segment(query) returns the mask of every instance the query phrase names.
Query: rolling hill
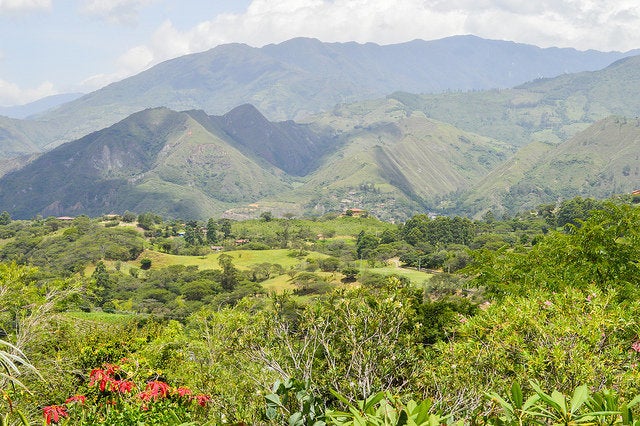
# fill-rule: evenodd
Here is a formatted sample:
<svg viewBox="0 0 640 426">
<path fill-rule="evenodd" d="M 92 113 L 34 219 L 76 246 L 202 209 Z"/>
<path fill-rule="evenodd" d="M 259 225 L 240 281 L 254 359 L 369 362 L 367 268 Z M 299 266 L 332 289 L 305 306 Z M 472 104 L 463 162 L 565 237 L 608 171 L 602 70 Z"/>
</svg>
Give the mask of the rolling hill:
<svg viewBox="0 0 640 426">
<path fill-rule="evenodd" d="M 389 96 L 405 104 L 408 111 L 420 111 L 435 119 L 448 122 L 462 129 L 521 146 L 533 140 L 560 143 L 593 123 L 610 115 L 634 117 L 640 114 L 640 56 L 635 56 L 620 60 L 601 70 L 564 75 L 550 79 L 540 79 L 511 89 L 456 93 L 419 95 L 406 93 L 396 93 Z"/>
<path fill-rule="evenodd" d="M 265 202 L 273 200 L 296 200 L 305 207 L 308 212 L 323 213 L 329 211 L 341 211 L 354 207 L 366 208 L 381 219 L 405 219 L 411 214 L 424 211 L 438 199 L 452 192 L 463 190 L 479 180 L 512 154 L 512 148 L 504 143 L 459 130 L 451 125 L 428 118 L 418 112 L 407 114 L 399 102 L 390 99 L 382 103 L 372 102 L 365 107 L 366 113 L 358 113 L 345 108 L 314 118 L 315 122 L 329 126 L 338 131 L 345 142 L 331 155 L 326 158 L 325 164 L 307 177 L 302 184 L 291 191 L 269 197 Z"/>
</svg>

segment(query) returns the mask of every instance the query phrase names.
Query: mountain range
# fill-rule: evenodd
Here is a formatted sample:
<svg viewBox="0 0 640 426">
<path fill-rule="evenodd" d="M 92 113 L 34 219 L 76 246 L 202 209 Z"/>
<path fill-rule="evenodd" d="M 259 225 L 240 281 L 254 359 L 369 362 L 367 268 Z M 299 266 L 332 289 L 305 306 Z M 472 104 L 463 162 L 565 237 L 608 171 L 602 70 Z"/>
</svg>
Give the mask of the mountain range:
<svg viewBox="0 0 640 426">
<path fill-rule="evenodd" d="M 139 74 L 114 83 L 53 109 L 33 116 L 25 123 L 0 123 L 0 129 L 12 140 L 13 152 L 33 153 L 33 146 L 43 151 L 109 126 L 140 110 L 162 106 L 179 111 L 199 108 L 210 114 L 221 115 L 241 104 L 249 103 L 255 106 L 270 120 L 302 119 L 316 113 L 329 110 L 338 104 L 382 97 L 394 92 L 431 93 L 509 88 L 535 79 L 582 71 L 598 70 L 619 59 L 634 55 L 636 51 L 618 52 L 578 51 L 574 49 L 545 48 L 504 41 L 488 40 L 472 36 L 457 36 L 433 41 L 418 40 L 390 45 L 347 43 L 324 43 L 315 39 L 297 38 L 282 43 L 256 48 L 241 44 L 222 45 L 208 51 L 184 56 L 163 62 Z M 23 128 L 32 125 L 38 129 L 47 129 L 34 136 Z M 0 143 L 0 158 L 5 153 Z"/>
<path fill-rule="evenodd" d="M 603 197 L 640 186 L 637 167 L 640 105 L 640 58 L 620 53 L 580 52 L 569 49 L 547 49 L 468 37 L 456 37 L 435 42 L 417 41 L 394 46 L 324 43 L 309 39 L 297 39 L 259 49 L 230 45 L 172 60 L 28 120 L 0 118 L 0 142 L 4 159 L 1 173 L 17 168 L 0 179 L 0 208 L 17 217 L 151 211 L 174 217 L 203 218 L 221 214 L 239 218 L 256 216 L 263 211 L 319 214 L 354 207 L 366 208 L 380 218 L 402 220 L 419 211 L 479 215 L 486 211 L 512 212 L 575 195 Z M 419 55 L 427 47 L 441 55 L 439 61 Z M 220 114 L 212 111 L 230 106 L 232 102 L 251 101 Z M 526 71 L 536 79 L 521 85 Z M 76 134 L 83 136 L 67 143 L 60 143 Z M 364 99 L 346 103 L 347 95 Z M 554 72 L 558 77 L 536 78 Z M 567 73 L 572 66 L 581 72 Z"/>
</svg>

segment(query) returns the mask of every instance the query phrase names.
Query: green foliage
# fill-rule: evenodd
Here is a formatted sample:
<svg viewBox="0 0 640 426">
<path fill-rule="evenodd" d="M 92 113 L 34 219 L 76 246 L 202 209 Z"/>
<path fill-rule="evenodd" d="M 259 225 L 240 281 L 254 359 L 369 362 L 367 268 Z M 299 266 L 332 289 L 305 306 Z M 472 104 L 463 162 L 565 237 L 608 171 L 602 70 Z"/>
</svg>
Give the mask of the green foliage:
<svg viewBox="0 0 640 426">
<path fill-rule="evenodd" d="M 140 214 L 137 218 L 138 226 L 145 230 L 150 230 L 156 225 L 162 225 L 162 217 L 156 214 L 149 212 Z"/>
<path fill-rule="evenodd" d="M 199 225 L 196 221 L 188 221 L 185 226 L 185 230 L 184 239 L 188 247 L 189 246 L 200 246 L 205 242 L 204 236 L 201 231 L 201 227 Z"/>
<path fill-rule="evenodd" d="M 569 286 L 583 289 L 593 283 L 603 290 L 612 287 L 620 290 L 619 297 L 624 298 L 634 297 L 640 275 L 636 260 L 640 255 L 640 229 L 638 225 L 640 218 L 640 211 L 629 205 L 622 204 L 607 203 L 603 210 L 594 211 L 589 218 L 579 227 L 571 226 L 568 233 L 553 233 L 540 240 L 531 250 L 523 253 L 504 250 L 493 252 L 482 250 L 474 253 L 474 262 L 469 271 L 477 274 L 474 279 L 476 285 L 486 287 L 495 294 L 522 294 L 536 288 L 559 291 Z"/>
<path fill-rule="evenodd" d="M 570 398 L 554 389 L 549 395 L 535 382 L 529 383 L 534 393 L 525 400 L 523 393 L 518 383 L 514 381 L 507 398 L 503 398 L 498 394 L 494 392 L 487 394 L 493 401 L 497 402 L 502 410 L 501 414 L 489 416 L 489 424 L 503 425 L 550 424 L 577 425 L 581 424 L 598 425 L 636 425 L 638 421 L 634 421 L 632 408 L 640 402 L 640 397 L 636 397 L 628 403 L 620 401 L 617 394 L 609 389 L 604 389 L 598 392 L 590 393 L 588 387 L 584 385 L 577 386 Z"/>
<path fill-rule="evenodd" d="M 300 272 L 293 277 L 291 281 L 296 287 L 294 294 L 298 295 L 321 294 L 329 292 L 333 287 L 332 285 L 319 276 L 311 272 Z"/>
<path fill-rule="evenodd" d="M 129 211 L 125 211 L 122 216 L 123 223 L 124 222 L 129 223 L 133 223 L 137 218 L 137 216 L 135 214 L 135 213 Z"/>
<path fill-rule="evenodd" d="M 0 249 L 0 259 L 32 264 L 54 273 L 66 275 L 81 271 L 88 263 L 95 262 L 101 259 L 114 260 L 131 260 L 137 258 L 143 249 L 143 240 L 139 233 L 133 229 L 116 227 L 112 228 L 105 228 L 98 223 L 87 218 L 78 218 L 73 222 L 73 226 L 67 228 L 61 233 L 54 232 L 44 236 L 30 234 L 30 229 L 34 231 L 39 227 L 35 223 L 17 234 L 15 238 Z"/>
<path fill-rule="evenodd" d="M 355 280 L 356 277 L 360 271 L 358 268 L 354 267 L 346 267 L 341 270 L 341 273 L 345 276 L 345 280 L 351 281 Z"/>
<path fill-rule="evenodd" d="M 375 390 L 402 389 L 411 385 L 417 377 L 416 365 L 422 350 L 412 331 L 412 306 L 407 302 L 400 282 L 390 277 L 387 288 L 377 289 L 360 289 L 349 291 L 335 291 L 298 315 L 283 315 L 277 310 L 264 327 L 270 331 L 269 344 L 262 348 L 264 362 L 268 365 L 277 364 L 285 377 L 298 377 L 304 380 L 311 380 L 315 387 L 326 389 L 333 389 L 354 399 L 359 397 L 364 398 Z"/>
<path fill-rule="evenodd" d="M 515 380 L 526 383 L 531 380 L 563 393 L 570 392 L 582 383 L 597 387 L 605 384 L 622 390 L 625 397 L 639 393 L 636 377 L 637 354 L 630 346 L 637 340 L 639 303 L 635 301 L 621 305 L 615 302 L 617 295 L 614 291 L 603 293 L 592 287 L 584 290 L 573 289 L 556 293 L 544 292 L 531 292 L 526 296 L 507 296 L 501 302 L 485 303 L 475 316 L 466 318 L 454 329 L 449 342 L 438 342 L 432 347 L 435 351 L 424 373 L 427 394 L 443 400 L 444 407 L 463 399 L 466 403 L 460 409 L 468 414 L 482 406 L 481 395 L 492 390 L 504 388 Z"/>
<path fill-rule="evenodd" d="M 556 214 L 556 222 L 557 226 L 567 228 L 565 229 L 570 229 L 568 225 L 579 226 L 581 222 L 589 218 L 590 211 L 603 208 L 603 203 L 590 198 L 584 199 L 580 197 L 576 197 L 569 200 L 563 201 L 560 205 Z"/>
<path fill-rule="evenodd" d="M 206 240 L 208 244 L 214 244 L 218 242 L 218 226 L 214 218 L 209 218 L 207 222 L 206 229 Z"/>
<path fill-rule="evenodd" d="M 5 226 L 10 224 L 11 222 L 11 218 L 10 214 L 6 211 L 3 211 L 0 215 L 0 226 Z"/>
<path fill-rule="evenodd" d="M 151 268 L 152 264 L 152 260 L 148 258 L 144 258 L 140 260 L 140 266 L 142 270 L 148 270 Z"/>
<path fill-rule="evenodd" d="M 335 397 L 346 406 L 346 410 L 328 410 L 326 416 L 328 424 L 340 426 L 394 425 L 435 426 L 449 424 L 462 426 L 463 422 L 452 422 L 448 416 L 430 412 L 432 405 L 431 400 L 425 400 L 421 402 L 410 400 L 405 403 L 388 392 L 380 392 L 369 397 L 364 400 L 360 400 L 353 404 L 348 399 L 336 392 L 332 392 Z"/>
<path fill-rule="evenodd" d="M 28 360 L 21 350 L 7 341 L 0 340 L 0 391 L 6 395 L 6 390 L 10 387 L 18 386 L 24 389 L 27 389 L 23 383 L 17 378 L 22 374 L 24 370 L 30 370 L 38 375 L 39 375 L 38 371 L 35 368 Z"/>
<path fill-rule="evenodd" d="M 270 394 L 265 395 L 266 405 L 267 406 L 265 416 L 269 421 L 292 426 L 325 426 L 323 408 L 320 403 L 315 397 L 309 388 L 309 383 L 290 378 L 284 381 L 277 380 L 273 386 Z"/>
<path fill-rule="evenodd" d="M 240 273 L 238 269 L 235 268 L 232 262 L 233 258 L 226 254 L 219 255 L 218 262 L 222 269 L 222 273 L 220 277 L 220 281 L 222 288 L 228 291 L 232 291 L 239 283 L 239 277 Z"/>
<path fill-rule="evenodd" d="M 468 219 L 457 216 L 453 218 L 442 216 L 431 219 L 426 215 L 422 214 L 413 217 L 407 221 L 402 229 L 402 235 L 405 241 L 414 246 L 425 243 L 432 245 L 445 244 L 462 244 L 467 245 L 471 242 L 475 235 L 475 225 Z"/>
<path fill-rule="evenodd" d="M 376 236 L 366 233 L 363 231 L 358 234 L 356 241 L 356 253 L 358 259 L 370 259 L 373 255 L 374 251 L 378 246 L 380 244 L 380 240 Z"/>
</svg>

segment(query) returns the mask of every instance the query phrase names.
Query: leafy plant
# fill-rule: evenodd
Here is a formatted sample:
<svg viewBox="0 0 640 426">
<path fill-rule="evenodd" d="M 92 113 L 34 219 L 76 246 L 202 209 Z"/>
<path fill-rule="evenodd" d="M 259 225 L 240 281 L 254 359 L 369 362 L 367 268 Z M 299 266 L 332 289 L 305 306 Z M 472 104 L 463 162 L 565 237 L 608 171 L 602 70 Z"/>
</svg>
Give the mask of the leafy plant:
<svg viewBox="0 0 640 426">
<path fill-rule="evenodd" d="M 325 426 L 323 410 L 309 388 L 309 383 L 290 378 L 284 381 L 277 380 L 274 384 L 271 393 L 265 396 L 267 406 L 266 413 L 267 419 L 271 421 L 285 420 L 289 426 Z"/>
<path fill-rule="evenodd" d="M 341 426 L 409 425 L 414 426 L 435 426 L 446 424 L 463 425 L 461 421 L 455 422 L 448 416 L 444 416 L 439 413 L 431 413 L 432 405 L 430 399 L 419 402 L 410 400 L 405 404 L 388 392 L 379 392 L 365 399 L 352 403 L 344 396 L 332 390 L 333 395 L 345 406 L 347 410 L 328 410 L 326 416 L 329 424 Z"/>
<path fill-rule="evenodd" d="M 508 395 L 505 399 L 495 392 L 488 393 L 487 396 L 498 403 L 502 411 L 502 415 L 492 419 L 496 424 L 503 425 L 524 425 L 533 414 L 532 410 L 540 399 L 540 396 L 536 394 L 531 396 L 525 400 L 520 386 L 518 382 L 514 382 L 511 387 Z"/>
</svg>

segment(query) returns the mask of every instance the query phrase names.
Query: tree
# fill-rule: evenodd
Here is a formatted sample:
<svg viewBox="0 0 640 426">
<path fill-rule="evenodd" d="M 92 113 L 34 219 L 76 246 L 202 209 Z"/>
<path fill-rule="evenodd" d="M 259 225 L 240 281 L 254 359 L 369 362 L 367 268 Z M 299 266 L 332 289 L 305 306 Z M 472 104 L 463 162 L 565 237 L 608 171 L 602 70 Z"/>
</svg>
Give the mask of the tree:
<svg viewBox="0 0 640 426">
<path fill-rule="evenodd" d="M 218 263 L 222 269 L 222 273 L 220 278 L 220 282 L 223 289 L 227 291 L 233 291 L 239 282 L 239 278 L 238 278 L 240 274 L 239 270 L 235 268 L 232 262 L 233 258 L 227 254 L 221 254 L 218 259 Z"/>
<path fill-rule="evenodd" d="M 268 211 L 267 211 L 260 214 L 260 218 L 266 222 L 270 222 L 273 218 L 272 212 Z"/>
<path fill-rule="evenodd" d="M 0 215 L 0 225 L 8 225 L 11 223 L 11 219 L 10 215 L 7 211 L 3 211 Z"/>
<path fill-rule="evenodd" d="M 344 280 L 347 281 L 355 281 L 356 277 L 359 273 L 359 269 L 355 267 L 344 267 L 341 272 L 345 276 Z"/>
<path fill-rule="evenodd" d="M 214 244 L 218 242 L 218 237 L 217 233 L 218 231 L 218 227 L 216 222 L 213 218 L 209 218 L 207 222 L 206 231 L 206 239 L 207 243 L 212 244 Z"/>
<path fill-rule="evenodd" d="M 357 236 L 356 247 L 357 257 L 360 259 L 370 259 L 374 251 L 379 245 L 379 239 L 375 236 L 371 234 L 367 234 L 363 231 Z"/>
<path fill-rule="evenodd" d="M 557 218 L 557 226 L 565 227 L 567 224 L 578 225 L 579 221 L 586 220 L 589 216 L 591 211 L 602 207 L 602 203 L 590 198 L 576 197 L 572 199 L 564 201 L 561 203 L 556 216 Z"/>
<path fill-rule="evenodd" d="M 231 237 L 232 233 L 231 220 L 229 219 L 223 218 L 218 221 L 218 222 L 220 226 L 220 231 L 224 234 L 224 238 L 227 238 Z"/>
<path fill-rule="evenodd" d="M 150 230 L 154 225 L 162 223 L 162 219 L 160 216 L 150 212 L 146 212 L 148 213 L 143 213 L 138 216 L 137 220 L 140 227 L 146 230 Z"/>
<path fill-rule="evenodd" d="M 96 288 L 96 292 L 102 300 L 107 292 L 108 292 L 111 286 L 111 278 L 109 274 L 103 261 L 99 261 L 96 265 L 95 269 L 91 276 L 94 281 L 94 284 Z"/>
<path fill-rule="evenodd" d="M 204 240 L 200 227 L 196 221 L 189 221 L 185 226 L 185 232 L 184 239 L 188 246 L 199 246 L 203 244 Z"/>
<path fill-rule="evenodd" d="M 483 286 L 496 295 L 514 294 L 526 294 L 537 289 L 543 289 L 551 291 L 561 291 L 567 288 L 585 288 L 592 284 L 602 289 L 613 288 L 620 289 L 620 297 L 634 297 L 640 284 L 640 267 L 637 261 L 640 256 L 640 230 L 637 225 L 640 221 L 640 211 L 633 206 L 622 204 L 606 203 L 604 209 L 591 211 L 589 218 L 583 222 L 580 227 L 568 224 L 566 232 L 550 232 L 529 250 L 523 253 L 503 250 L 497 251 L 479 250 L 472 253 L 474 259 L 469 271 L 476 274 L 472 282 L 477 286 Z"/>
<path fill-rule="evenodd" d="M 125 211 L 123 215 L 122 216 L 122 221 L 127 223 L 131 223 L 135 221 L 137 217 L 135 213 L 129 211 Z"/>
</svg>

